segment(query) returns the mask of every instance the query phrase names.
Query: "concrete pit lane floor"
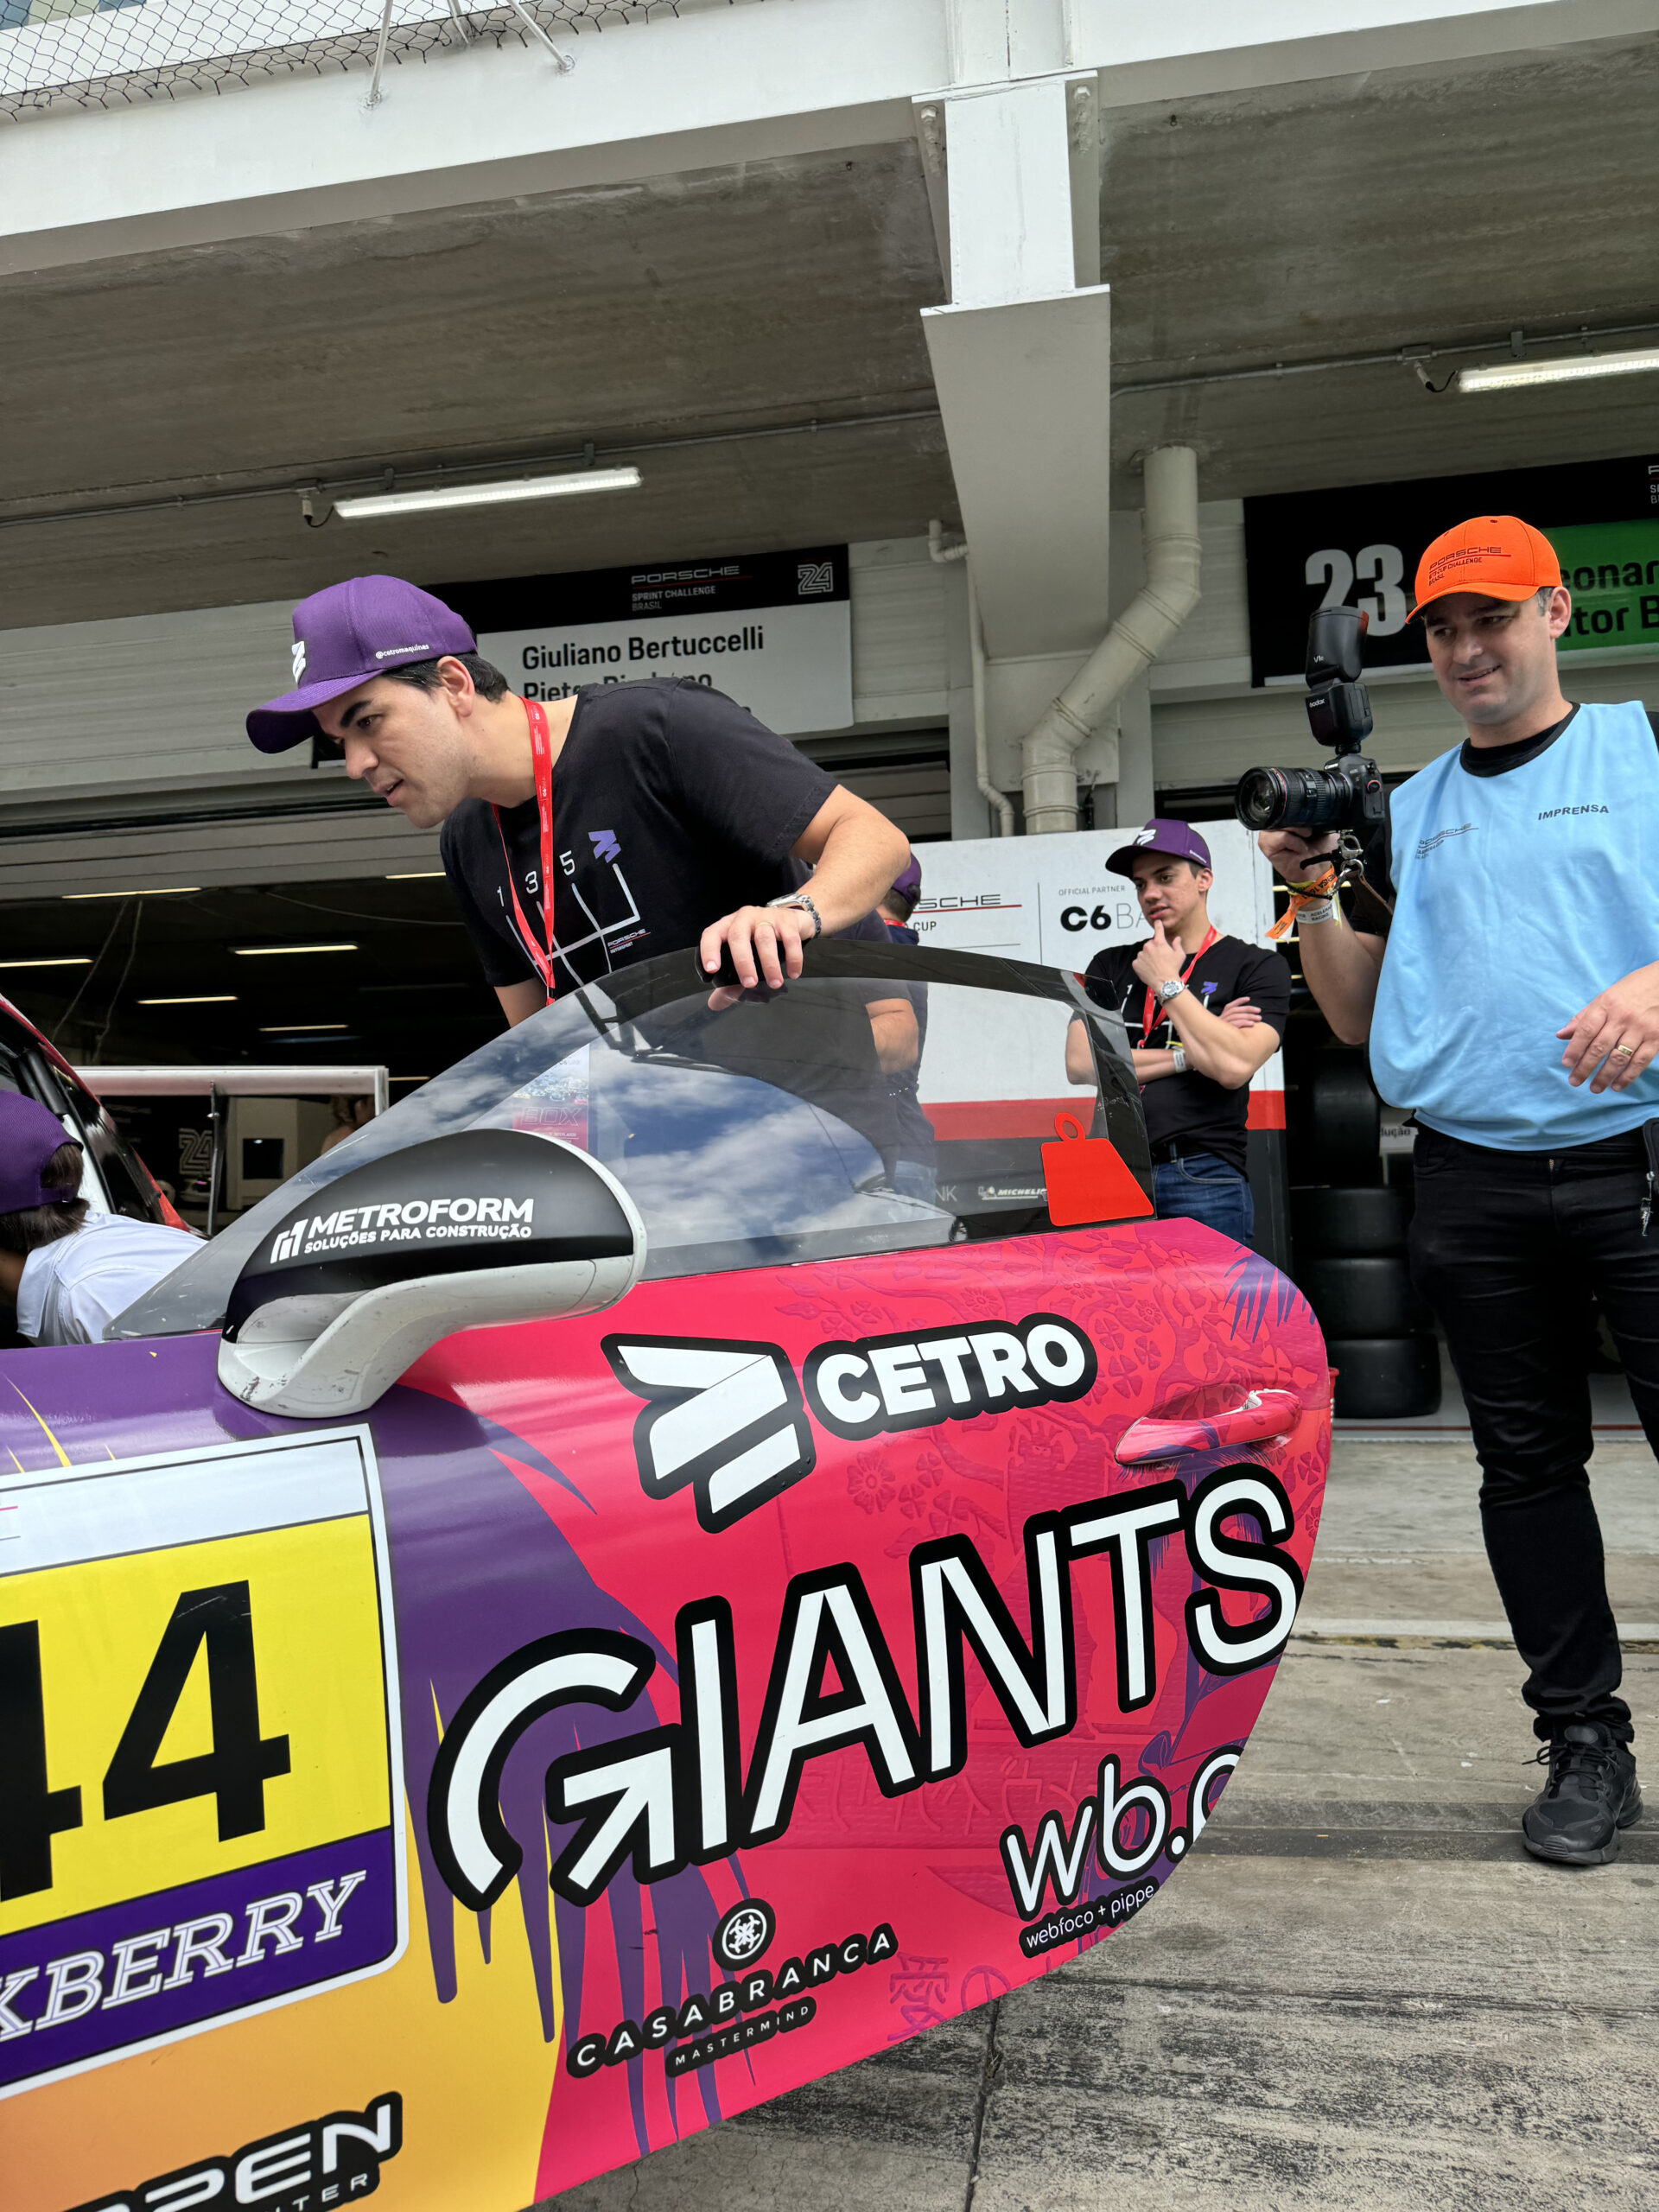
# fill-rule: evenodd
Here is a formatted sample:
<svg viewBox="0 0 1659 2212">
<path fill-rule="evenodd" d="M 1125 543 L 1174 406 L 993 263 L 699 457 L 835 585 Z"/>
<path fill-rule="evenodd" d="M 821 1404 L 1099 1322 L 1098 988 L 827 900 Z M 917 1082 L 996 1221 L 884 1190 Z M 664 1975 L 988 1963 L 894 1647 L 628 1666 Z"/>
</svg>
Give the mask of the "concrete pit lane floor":
<svg viewBox="0 0 1659 2212">
<path fill-rule="evenodd" d="M 1193 1856 L 1147 1913 L 1084 1955 L 989 2005 L 550 2202 L 558 2212 L 1066 2212 L 1488 2211 L 1659 2207 L 1659 1471 L 1643 1444 L 1599 1442 L 1592 1470 L 1649 1803 L 1611 1867 L 1570 1871 L 1537 1864 L 1519 1846 L 1516 1821 L 1543 1780 L 1478 1534 L 1474 1455 L 1466 1442 L 1338 1439 L 1318 1550 L 1296 1630 L 1245 1757 Z"/>
</svg>

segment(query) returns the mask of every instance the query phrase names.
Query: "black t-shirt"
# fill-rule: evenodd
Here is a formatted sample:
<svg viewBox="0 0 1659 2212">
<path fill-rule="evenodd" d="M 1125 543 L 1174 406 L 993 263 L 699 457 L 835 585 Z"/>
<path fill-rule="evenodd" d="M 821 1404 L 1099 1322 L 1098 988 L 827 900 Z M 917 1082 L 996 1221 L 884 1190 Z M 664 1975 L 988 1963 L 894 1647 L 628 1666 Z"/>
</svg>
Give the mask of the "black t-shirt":
<svg viewBox="0 0 1659 2212">
<path fill-rule="evenodd" d="M 918 1067 L 890 1076 L 887 1085 L 898 1117 L 899 1157 L 931 1164 L 934 1161 L 937 1141 L 931 1123 L 918 1100 L 918 1073 L 920 1056 L 925 1048 L 928 1021 L 927 986 L 924 983 L 908 983 L 894 986 L 895 994 L 909 999 L 918 1027 Z M 892 944 L 914 946 L 920 944 L 918 931 L 907 925 L 878 915 L 886 940 Z"/>
<path fill-rule="evenodd" d="M 1249 1086 L 1230 1090 L 1189 1066 L 1185 1073 L 1160 1077 L 1146 1084 L 1141 1095 L 1149 1141 L 1154 1145 L 1173 1138 L 1184 1140 L 1192 1150 L 1206 1149 L 1242 1172 L 1246 1171 Z M 1283 955 L 1223 935 L 1198 959 L 1186 976 L 1187 987 L 1205 1009 L 1217 1014 L 1236 998 L 1249 998 L 1282 1040 L 1290 1005 L 1291 970 Z M 1109 948 L 1091 960 L 1084 981 L 1090 999 L 1124 1018 L 1129 1046 L 1160 1049 L 1179 1041 L 1166 1012 L 1154 1006 L 1150 1035 L 1141 1035 L 1147 987 L 1132 971 L 1140 944 Z"/>
<path fill-rule="evenodd" d="M 761 904 L 798 887 L 805 874 L 790 850 L 836 786 L 833 779 L 727 696 L 690 679 L 655 679 L 582 690 L 553 772 L 555 995 L 639 960 L 695 945 L 705 926 L 743 904 Z M 465 800 L 443 824 L 442 860 L 490 984 L 498 988 L 536 979 L 537 970 L 518 934 L 507 876 L 509 854 L 524 920 L 544 947 L 538 813 L 534 798 L 498 815 L 486 801 Z M 886 934 L 855 925 L 855 934 Z"/>
<path fill-rule="evenodd" d="M 1555 723 L 1527 738 L 1497 747 L 1477 747 L 1465 738 L 1460 748 L 1459 765 L 1465 772 L 1478 777 L 1495 777 L 1520 767 L 1542 754 L 1564 734 L 1579 711 L 1576 704 Z M 1363 872 L 1367 883 L 1392 907 L 1395 893 L 1392 875 L 1391 810 L 1385 817 L 1365 850 Z M 1366 915 L 1354 912 L 1352 918 L 1363 934 L 1370 927 Z M 1649 718 L 1659 742 L 1659 710 L 1649 710 Z"/>
</svg>

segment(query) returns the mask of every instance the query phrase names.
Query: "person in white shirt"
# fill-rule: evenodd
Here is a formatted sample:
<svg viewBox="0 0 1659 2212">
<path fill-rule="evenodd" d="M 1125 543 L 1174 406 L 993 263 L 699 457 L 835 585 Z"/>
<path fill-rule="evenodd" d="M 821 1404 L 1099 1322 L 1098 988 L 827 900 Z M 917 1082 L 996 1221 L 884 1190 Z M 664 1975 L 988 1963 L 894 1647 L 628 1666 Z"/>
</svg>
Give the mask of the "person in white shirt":
<svg viewBox="0 0 1659 2212">
<path fill-rule="evenodd" d="M 111 1321 L 201 1246 L 194 1233 L 95 1211 L 78 1195 L 82 1179 L 82 1150 L 46 1107 L 14 1091 L 0 1091 L 0 1300 L 15 1306 L 16 1332 L 36 1346 L 101 1342 Z"/>
</svg>

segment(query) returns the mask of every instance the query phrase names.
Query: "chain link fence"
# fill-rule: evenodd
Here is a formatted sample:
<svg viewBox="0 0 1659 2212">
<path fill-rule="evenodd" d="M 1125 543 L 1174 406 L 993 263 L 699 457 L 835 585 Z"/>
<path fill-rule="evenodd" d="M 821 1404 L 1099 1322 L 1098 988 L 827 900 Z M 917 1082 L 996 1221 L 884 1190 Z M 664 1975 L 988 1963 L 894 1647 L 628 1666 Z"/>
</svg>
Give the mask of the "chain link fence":
<svg viewBox="0 0 1659 2212">
<path fill-rule="evenodd" d="M 519 48 L 569 68 L 568 41 L 575 35 L 753 0 L 508 0 L 503 5 L 468 6 L 464 0 L 0 0 L 0 125 L 67 111 L 121 107 L 200 92 L 219 92 L 283 75 L 369 71 L 368 98 L 378 99 L 385 72 L 477 43 Z"/>
</svg>

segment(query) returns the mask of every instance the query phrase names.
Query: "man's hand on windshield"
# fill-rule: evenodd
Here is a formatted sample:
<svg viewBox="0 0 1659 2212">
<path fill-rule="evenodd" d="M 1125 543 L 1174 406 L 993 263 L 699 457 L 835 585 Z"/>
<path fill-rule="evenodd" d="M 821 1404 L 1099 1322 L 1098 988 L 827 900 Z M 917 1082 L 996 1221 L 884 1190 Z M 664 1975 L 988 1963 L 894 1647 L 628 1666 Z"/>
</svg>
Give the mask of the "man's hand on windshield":
<svg viewBox="0 0 1659 2212">
<path fill-rule="evenodd" d="M 700 957 L 706 972 L 716 973 L 728 951 L 741 986 L 750 989 L 763 981 L 773 989 L 802 973 L 802 946 L 815 935 L 816 925 L 810 914 L 800 907 L 747 906 L 705 928 L 700 941 Z"/>
<path fill-rule="evenodd" d="M 1555 1034 L 1567 1044 L 1561 1058 L 1574 1088 L 1589 1080 L 1592 1095 L 1625 1090 L 1648 1066 L 1659 1047 L 1659 963 L 1634 970 L 1594 998 Z"/>
</svg>

